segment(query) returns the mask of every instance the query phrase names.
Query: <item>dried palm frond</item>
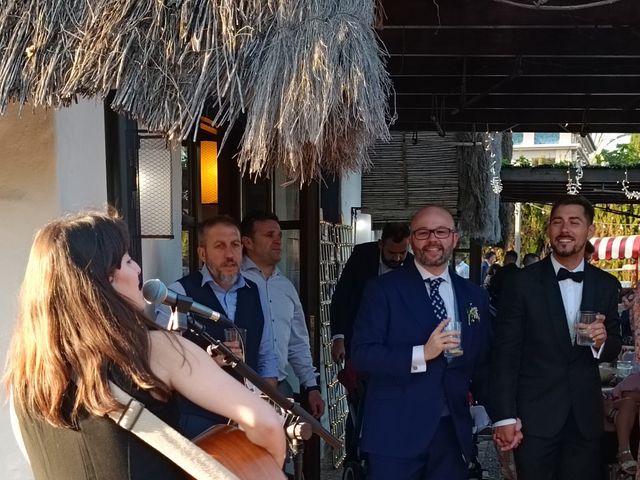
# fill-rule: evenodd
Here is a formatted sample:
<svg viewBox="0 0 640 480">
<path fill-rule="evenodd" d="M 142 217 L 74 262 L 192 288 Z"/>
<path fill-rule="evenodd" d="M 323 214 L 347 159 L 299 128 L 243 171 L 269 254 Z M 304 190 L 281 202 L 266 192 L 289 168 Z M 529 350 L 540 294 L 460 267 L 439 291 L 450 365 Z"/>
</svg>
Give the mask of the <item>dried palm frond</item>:
<svg viewBox="0 0 640 480">
<path fill-rule="evenodd" d="M 388 139 L 388 96 L 391 85 L 383 63 L 383 53 L 374 32 L 374 0 L 156 0 L 143 3 L 135 0 L 8 0 L 0 6 L 0 113 L 12 102 L 58 107 L 67 105 L 77 96 L 105 98 L 112 89 L 116 91 L 111 107 L 141 121 L 149 129 L 165 132 L 170 139 L 183 140 L 192 132 L 204 108 L 214 112 L 214 124 L 230 126 L 246 112 L 247 125 L 238 159 L 243 169 L 253 174 L 268 173 L 274 165 L 283 165 L 291 178 L 303 182 L 319 176 L 321 170 L 333 173 L 354 170 L 368 163 L 367 149 L 376 139 Z"/>
</svg>

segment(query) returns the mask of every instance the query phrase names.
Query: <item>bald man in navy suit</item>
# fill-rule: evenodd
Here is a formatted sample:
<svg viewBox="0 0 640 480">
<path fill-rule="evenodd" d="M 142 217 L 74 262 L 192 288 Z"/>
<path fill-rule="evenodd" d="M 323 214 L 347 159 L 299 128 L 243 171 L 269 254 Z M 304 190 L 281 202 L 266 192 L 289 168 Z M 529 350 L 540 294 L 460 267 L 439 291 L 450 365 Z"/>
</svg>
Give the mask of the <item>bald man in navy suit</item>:
<svg viewBox="0 0 640 480">
<path fill-rule="evenodd" d="M 462 480 L 468 477 L 468 462 L 472 457 L 472 421 L 469 410 L 468 395 L 474 375 L 485 365 L 488 354 L 490 324 L 486 291 L 457 275 L 449 265 L 453 250 L 459 239 L 451 214 L 441 207 L 429 206 L 417 212 L 412 219 L 410 240 L 415 257 L 414 261 L 403 268 L 375 278 L 367 285 L 355 324 L 352 347 L 352 358 L 356 368 L 367 376 L 368 385 L 364 406 L 361 451 L 368 453 L 368 478 L 375 480 L 389 479 L 410 480 Z M 458 332 L 443 330 L 451 319 L 461 322 L 463 355 L 446 359 L 444 352 L 460 346 Z"/>
</svg>

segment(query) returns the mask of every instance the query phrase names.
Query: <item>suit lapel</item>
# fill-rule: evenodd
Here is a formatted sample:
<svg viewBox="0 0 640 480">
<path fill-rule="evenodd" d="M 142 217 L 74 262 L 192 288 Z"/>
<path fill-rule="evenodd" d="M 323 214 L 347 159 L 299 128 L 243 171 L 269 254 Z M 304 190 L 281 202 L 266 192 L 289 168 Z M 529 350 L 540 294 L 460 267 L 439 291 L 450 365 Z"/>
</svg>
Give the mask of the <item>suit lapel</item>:
<svg viewBox="0 0 640 480">
<path fill-rule="evenodd" d="M 584 311 L 595 311 L 595 300 L 597 296 L 596 278 L 594 269 L 590 265 L 585 262 L 582 296 L 580 309 Z"/>
<path fill-rule="evenodd" d="M 399 282 L 399 291 L 404 301 L 414 313 L 415 320 L 425 331 L 430 332 L 436 327 L 438 323 L 428 296 L 424 282 L 417 268 L 413 264 L 408 266 L 403 272 L 408 278 L 406 286 Z"/>
<path fill-rule="evenodd" d="M 550 256 L 548 256 L 543 260 L 544 264 L 541 271 L 541 280 L 547 304 L 549 315 L 547 320 L 551 323 L 551 328 L 555 335 L 561 349 L 566 355 L 570 355 L 572 344 L 561 293 Z"/>
</svg>

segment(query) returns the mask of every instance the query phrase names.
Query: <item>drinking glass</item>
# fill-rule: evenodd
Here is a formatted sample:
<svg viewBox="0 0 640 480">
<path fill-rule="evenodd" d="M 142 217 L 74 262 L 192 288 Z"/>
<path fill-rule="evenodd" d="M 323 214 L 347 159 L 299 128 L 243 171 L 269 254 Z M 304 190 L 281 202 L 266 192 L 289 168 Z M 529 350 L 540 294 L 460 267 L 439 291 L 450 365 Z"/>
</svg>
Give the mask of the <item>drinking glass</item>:
<svg viewBox="0 0 640 480">
<path fill-rule="evenodd" d="M 594 342 L 590 336 L 591 330 L 590 325 L 596 321 L 596 312 L 592 311 L 580 311 L 575 323 L 576 339 L 576 344 L 582 346 L 593 346 Z"/>
<path fill-rule="evenodd" d="M 459 334 L 455 337 L 459 340 L 460 344 L 458 346 L 444 351 L 445 358 L 452 358 L 457 357 L 463 355 L 462 342 L 462 325 L 460 321 L 450 320 L 448 324 L 445 327 L 443 331 L 455 331 Z"/>
<path fill-rule="evenodd" d="M 247 330 L 244 328 L 226 328 L 224 331 L 225 342 L 231 342 L 238 341 L 243 349 L 246 342 L 246 334 Z"/>
</svg>

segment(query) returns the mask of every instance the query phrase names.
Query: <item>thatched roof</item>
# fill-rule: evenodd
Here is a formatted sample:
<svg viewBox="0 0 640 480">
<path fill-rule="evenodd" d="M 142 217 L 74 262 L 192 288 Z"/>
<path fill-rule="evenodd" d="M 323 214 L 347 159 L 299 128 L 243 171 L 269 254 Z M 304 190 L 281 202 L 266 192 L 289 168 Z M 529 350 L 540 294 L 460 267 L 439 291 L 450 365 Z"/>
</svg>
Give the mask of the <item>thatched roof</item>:
<svg viewBox="0 0 640 480">
<path fill-rule="evenodd" d="M 93 0 L 6 0 L 0 7 L 0 109 L 3 113 L 10 101 L 57 107 L 66 105 L 77 96 L 105 98 L 112 88 L 117 90 L 111 108 L 130 115 L 152 130 L 166 132 L 170 139 L 181 140 L 191 134 L 205 106 L 215 112 L 214 125 L 231 125 L 246 113 L 246 127 L 238 160 L 244 172 L 264 173 L 277 164 L 284 166 L 290 177 L 304 182 L 319 175 L 321 167 L 331 173 L 354 170 L 368 163 L 367 149 L 376 139 L 388 139 L 388 96 L 391 83 L 384 67 L 383 54 L 373 28 L 376 14 L 374 0 Z"/>
</svg>

